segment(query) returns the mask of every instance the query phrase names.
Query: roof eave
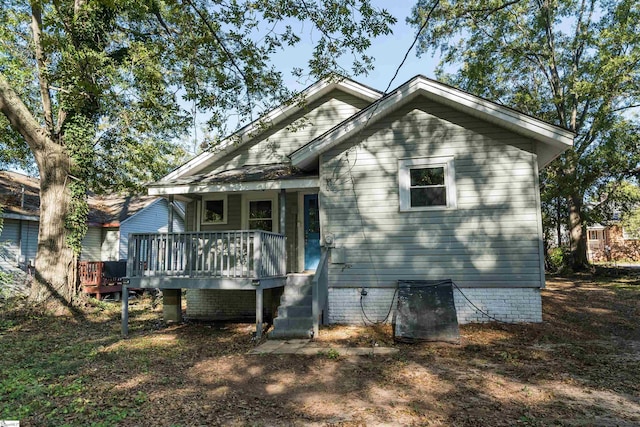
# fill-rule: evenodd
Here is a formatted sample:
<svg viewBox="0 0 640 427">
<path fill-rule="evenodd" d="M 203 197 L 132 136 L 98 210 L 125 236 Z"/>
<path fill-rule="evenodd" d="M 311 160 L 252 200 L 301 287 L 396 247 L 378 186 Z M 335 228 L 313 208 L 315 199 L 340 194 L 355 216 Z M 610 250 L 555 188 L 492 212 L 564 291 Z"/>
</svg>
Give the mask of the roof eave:
<svg viewBox="0 0 640 427">
<path fill-rule="evenodd" d="M 303 169 L 308 168 L 316 162 L 318 156 L 360 130 L 363 126 L 373 124 L 381 118 L 420 95 L 439 103 L 446 105 L 480 119 L 500 126 L 544 144 L 542 151 L 546 153 L 540 167 L 547 164 L 560 154 L 573 145 L 574 134 L 567 130 L 519 112 L 423 77 L 417 76 L 380 101 L 378 106 L 363 114 L 356 113 L 351 120 L 346 121 L 295 152 L 290 156 L 293 166 Z"/>
<path fill-rule="evenodd" d="M 319 185 L 318 177 L 312 176 L 304 177 L 275 180 L 251 181 L 232 182 L 210 183 L 174 184 L 168 183 L 165 185 L 155 185 L 149 188 L 149 194 L 164 197 L 174 195 L 180 195 L 206 193 L 239 192 L 250 191 L 281 190 L 307 188 L 317 188 Z"/>
<path fill-rule="evenodd" d="M 204 152 L 162 178 L 158 183 L 174 180 L 190 173 L 196 173 L 205 167 L 234 150 L 255 136 L 255 132 L 260 130 L 262 122 L 272 125 L 277 125 L 302 109 L 299 103 L 295 102 L 290 104 L 277 107 L 262 117 L 242 128 L 223 140 L 215 152 Z M 311 103 L 338 88 L 350 94 L 370 102 L 377 100 L 382 96 L 381 92 L 346 78 L 339 80 L 324 79 L 317 82 L 304 90 L 301 94 L 307 104 Z"/>
</svg>

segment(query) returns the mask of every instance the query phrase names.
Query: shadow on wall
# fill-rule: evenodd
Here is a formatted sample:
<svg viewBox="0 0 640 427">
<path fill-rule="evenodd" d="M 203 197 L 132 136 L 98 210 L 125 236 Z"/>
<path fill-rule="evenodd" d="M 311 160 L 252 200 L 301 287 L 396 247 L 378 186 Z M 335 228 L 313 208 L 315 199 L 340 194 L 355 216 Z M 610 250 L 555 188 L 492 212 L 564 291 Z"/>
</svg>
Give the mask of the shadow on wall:
<svg viewBox="0 0 640 427">
<path fill-rule="evenodd" d="M 337 245 L 346 248 L 347 265 L 331 265 L 332 286 L 354 286 L 372 284 L 392 287 L 399 279 L 433 279 L 452 278 L 457 284 L 468 287 L 483 286 L 510 287 L 514 285 L 537 287 L 541 284 L 541 272 L 539 224 L 540 215 L 537 211 L 537 185 L 532 141 L 429 101 L 425 100 L 400 109 L 381 122 L 372 125 L 357 137 L 325 153 L 321 176 L 328 177 L 321 184 L 321 202 L 324 212 L 324 233 L 333 233 Z M 398 159 L 424 157 L 454 156 L 458 208 L 425 211 L 399 212 Z M 355 141 L 356 148 L 350 149 Z"/>
</svg>

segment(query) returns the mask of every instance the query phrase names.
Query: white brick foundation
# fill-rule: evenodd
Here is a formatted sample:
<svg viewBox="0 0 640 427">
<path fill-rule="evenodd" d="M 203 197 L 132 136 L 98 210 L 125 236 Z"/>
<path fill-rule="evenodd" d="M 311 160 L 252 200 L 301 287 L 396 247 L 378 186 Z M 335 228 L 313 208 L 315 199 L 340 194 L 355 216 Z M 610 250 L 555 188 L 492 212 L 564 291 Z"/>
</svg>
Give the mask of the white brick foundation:
<svg viewBox="0 0 640 427">
<path fill-rule="evenodd" d="M 462 288 L 462 291 L 470 301 L 483 311 L 502 321 L 518 323 L 523 322 L 542 322 L 542 308 L 540 290 L 536 288 Z M 329 323 L 358 324 L 383 321 L 392 306 L 392 310 L 387 320 L 391 321 L 394 313 L 396 302 L 392 300 L 395 289 L 389 288 L 366 288 L 367 295 L 362 298 L 362 305 L 368 318 L 366 322 L 360 303 L 360 292 L 362 288 L 330 288 L 328 296 L 329 312 Z M 456 309 L 459 324 L 493 321 L 478 311 L 462 296 L 458 290 L 454 289 L 454 302 Z"/>
<path fill-rule="evenodd" d="M 255 291 L 229 290 L 191 289 L 186 291 L 186 297 L 187 305 L 186 316 L 194 319 L 211 320 L 222 320 L 239 319 L 251 320 L 255 319 L 256 307 Z M 278 289 L 268 289 L 264 291 L 264 305 L 265 315 L 269 317 L 275 312 L 282 291 Z"/>
</svg>

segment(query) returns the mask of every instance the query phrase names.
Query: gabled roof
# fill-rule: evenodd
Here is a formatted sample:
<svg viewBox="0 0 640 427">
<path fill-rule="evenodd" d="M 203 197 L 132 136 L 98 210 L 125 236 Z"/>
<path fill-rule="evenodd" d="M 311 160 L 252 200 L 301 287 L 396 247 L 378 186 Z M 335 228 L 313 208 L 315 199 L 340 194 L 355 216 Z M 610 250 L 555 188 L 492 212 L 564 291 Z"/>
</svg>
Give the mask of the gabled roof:
<svg viewBox="0 0 640 427">
<path fill-rule="evenodd" d="M 89 203 L 90 210 L 88 216 L 89 225 L 118 227 L 123 222 L 155 203 L 160 201 L 161 199 L 151 196 L 130 196 L 118 194 L 113 194 L 102 196 L 89 196 Z"/>
<path fill-rule="evenodd" d="M 290 156 L 293 166 L 304 169 L 313 167 L 319 155 L 361 131 L 365 126 L 369 126 L 417 97 L 422 96 L 477 118 L 494 124 L 539 142 L 537 152 L 540 167 L 545 166 L 573 144 L 574 133 L 566 129 L 543 121 L 518 111 L 484 99 L 431 79 L 418 75 L 383 97 L 294 152 Z"/>
<path fill-rule="evenodd" d="M 3 207 L 3 217 L 38 221 L 40 213 L 40 183 L 39 179 L 27 176 L 19 173 L 7 171 L 0 171 L 0 203 Z M 88 200 L 89 208 L 88 223 L 95 226 L 112 226 L 117 227 L 121 223 L 144 209 L 160 199 L 152 196 L 130 196 L 119 194 L 111 194 L 102 196 L 90 195 Z"/>
<path fill-rule="evenodd" d="M 200 154 L 162 178 L 159 182 L 169 182 L 186 175 L 196 173 L 229 153 L 237 149 L 253 138 L 263 130 L 263 124 L 276 125 L 304 109 L 306 105 L 310 104 L 336 89 L 340 90 L 369 102 L 379 99 L 383 94 L 376 90 L 347 78 L 342 77 L 336 78 L 322 79 L 302 91 L 296 101 L 300 98 L 300 102 L 294 102 L 290 104 L 286 104 L 274 109 L 259 119 L 254 121 L 223 140 L 213 151 L 206 151 Z"/>
</svg>

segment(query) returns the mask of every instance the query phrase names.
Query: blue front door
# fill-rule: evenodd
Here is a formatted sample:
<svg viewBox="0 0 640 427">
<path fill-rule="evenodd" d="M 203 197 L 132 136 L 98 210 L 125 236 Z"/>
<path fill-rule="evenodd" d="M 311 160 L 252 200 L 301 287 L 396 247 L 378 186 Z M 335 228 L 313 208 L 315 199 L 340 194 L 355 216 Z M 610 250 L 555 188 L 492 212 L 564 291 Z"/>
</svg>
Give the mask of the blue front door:
<svg viewBox="0 0 640 427">
<path fill-rule="evenodd" d="M 321 253 L 320 248 L 320 223 L 319 219 L 318 194 L 312 194 L 310 195 L 304 195 L 304 266 L 305 270 L 315 270 L 319 262 Z"/>
</svg>

